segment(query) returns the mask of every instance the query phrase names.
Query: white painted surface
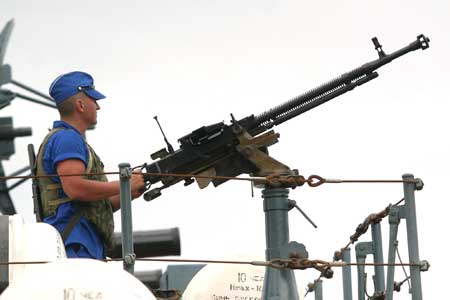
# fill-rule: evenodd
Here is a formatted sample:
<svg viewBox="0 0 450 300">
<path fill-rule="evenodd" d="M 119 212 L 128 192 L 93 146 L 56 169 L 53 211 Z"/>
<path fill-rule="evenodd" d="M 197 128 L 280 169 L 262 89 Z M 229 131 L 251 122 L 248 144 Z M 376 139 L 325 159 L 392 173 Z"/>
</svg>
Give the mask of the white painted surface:
<svg viewBox="0 0 450 300">
<path fill-rule="evenodd" d="M 183 295 L 183 300 L 260 300 L 262 294 L 265 271 L 265 267 L 242 264 L 208 264 L 199 271 L 189 283 Z M 228 258 L 228 260 L 250 261 L 258 255 L 241 257 L 237 255 Z M 304 280 L 297 278 L 297 285 L 299 292 L 300 300 L 303 299 L 303 288 Z M 295 274 L 298 278 L 300 274 Z M 265 260 L 261 257 L 260 261 Z"/>
<path fill-rule="evenodd" d="M 45 223 L 26 223 L 24 219 L 21 215 L 14 215 L 9 218 L 9 262 L 41 262 L 56 261 L 66 257 L 65 249 L 61 237 L 55 228 Z M 10 282 L 14 282 L 22 277 L 27 269 L 32 269 L 34 265 L 26 264 L 14 264 L 9 266 L 9 274 Z"/>
<path fill-rule="evenodd" d="M 83 300 L 88 299 L 93 300 L 97 299 L 108 300 L 133 300 L 142 299 L 151 300 L 155 298 L 149 290 L 139 280 L 116 265 L 89 259 L 64 259 L 59 261 L 46 264 L 34 265 L 26 269 L 21 279 L 10 284 L 8 288 L 0 296 L 0 300 L 15 300 L 22 299 L 45 300 Z"/>
</svg>

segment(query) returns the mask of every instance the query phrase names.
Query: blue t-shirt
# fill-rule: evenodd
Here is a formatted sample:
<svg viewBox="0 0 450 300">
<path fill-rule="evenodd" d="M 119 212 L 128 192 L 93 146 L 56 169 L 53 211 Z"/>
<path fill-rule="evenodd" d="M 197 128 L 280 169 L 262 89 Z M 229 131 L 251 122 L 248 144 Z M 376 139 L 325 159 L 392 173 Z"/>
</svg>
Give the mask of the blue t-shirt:
<svg viewBox="0 0 450 300">
<path fill-rule="evenodd" d="M 57 174 L 56 169 L 57 163 L 69 159 L 80 159 L 87 167 L 89 156 L 89 151 L 83 138 L 78 130 L 69 124 L 63 121 L 55 121 L 52 128 L 62 128 L 65 130 L 60 130 L 51 136 L 48 141 L 44 150 L 43 159 L 43 164 L 46 174 Z M 100 259 L 104 259 L 104 245 L 91 223 L 82 215 L 80 221 L 76 224 L 65 242 L 66 247 L 71 244 L 82 244 L 88 251 L 92 258 Z M 44 219 L 45 222 L 55 227 L 61 233 L 63 232 L 75 212 L 72 202 L 67 202 L 58 206 L 55 214 Z M 59 192 L 59 197 L 68 197 L 61 188 Z M 51 177 L 51 180 L 57 183 L 61 182 L 59 177 Z"/>
</svg>

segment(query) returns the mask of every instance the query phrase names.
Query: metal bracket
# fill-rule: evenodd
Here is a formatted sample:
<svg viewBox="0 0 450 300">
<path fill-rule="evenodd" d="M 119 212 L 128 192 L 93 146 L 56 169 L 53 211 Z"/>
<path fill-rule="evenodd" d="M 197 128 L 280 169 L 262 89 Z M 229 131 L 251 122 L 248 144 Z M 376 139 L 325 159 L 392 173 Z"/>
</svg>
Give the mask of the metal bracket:
<svg viewBox="0 0 450 300">
<path fill-rule="evenodd" d="M 421 272 L 425 272 L 429 270 L 430 266 L 430 264 L 427 260 L 423 260 L 421 261 L 420 262 L 420 270 Z"/>
<path fill-rule="evenodd" d="M 414 179 L 416 180 L 415 189 L 418 191 L 422 190 L 424 186 L 424 182 L 419 178 Z"/>
<path fill-rule="evenodd" d="M 366 258 L 368 254 L 373 254 L 373 242 L 358 242 L 355 247 L 356 257 L 359 258 Z"/>
<path fill-rule="evenodd" d="M 394 225 L 394 224 L 398 225 L 399 224 L 401 219 L 404 219 L 403 207 L 401 206 L 395 206 L 397 207 L 392 207 L 389 212 L 389 216 L 388 221 L 389 219 L 389 224 Z"/>
<path fill-rule="evenodd" d="M 120 179 L 127 179 L 131 178 L 132 172 L 130 168 L 125 167 L 125 168 L 120 169 Z"/>
<path fill-rule="evenodd" d="M 134 266 L 136 260 L 136 256 L 133 252 L 133 254 L 129 254 L 125 255 L 123 259 L 124 259 L 124 264 L 127 266 Z"/>
<path fill-rule="evenodd" d="M 296 242 L 297 241 L 292 241 L 287 244 L 283 245 L 279 247 L 280 258 L 290 258 L 293 256 L 298 257 L 296 258 L 304 259 L 309 257 L 309 255 L 304 245 L 304 244 Z"/>
</svg>

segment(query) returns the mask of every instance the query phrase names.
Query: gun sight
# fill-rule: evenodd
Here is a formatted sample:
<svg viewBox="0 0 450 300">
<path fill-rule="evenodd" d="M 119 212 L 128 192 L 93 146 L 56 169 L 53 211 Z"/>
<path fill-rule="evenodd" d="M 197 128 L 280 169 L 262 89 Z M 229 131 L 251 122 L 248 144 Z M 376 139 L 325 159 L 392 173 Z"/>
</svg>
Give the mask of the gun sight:
<svg viewBox="0 0 450 300">
<path fill-rule="evenodd" d="M 169 153 L 174 153 L 174 150 L 172 146 L 167 139 L 165 134 L 157 118 L 157 116 L 154 116 L 155 121 L 156 121 L 161 132 L 163 136 L 165 142 L 167 146 L 167 149 Z"/>
</svg>

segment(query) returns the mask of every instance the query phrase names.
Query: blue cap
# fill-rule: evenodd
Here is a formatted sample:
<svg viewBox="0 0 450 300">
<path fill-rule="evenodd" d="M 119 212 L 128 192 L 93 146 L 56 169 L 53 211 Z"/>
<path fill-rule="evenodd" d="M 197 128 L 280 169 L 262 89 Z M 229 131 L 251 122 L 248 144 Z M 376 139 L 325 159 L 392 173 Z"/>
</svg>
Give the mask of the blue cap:
<svg viewBox="0 0 450 300">
<path fill-rule="evenodd" d="M 78 71 L 74 71 L 66 74 L 61 75 L 54 80 L 49 89 L 49 93 L 54 100 L 57 105 L 58 105 L 72 96 L 82 91 L 88 96 L 96 100 L 107 98 L 104 95 L 96 90 L 94 84 L 93 77 L 87 73 Z"/>
</svg>

